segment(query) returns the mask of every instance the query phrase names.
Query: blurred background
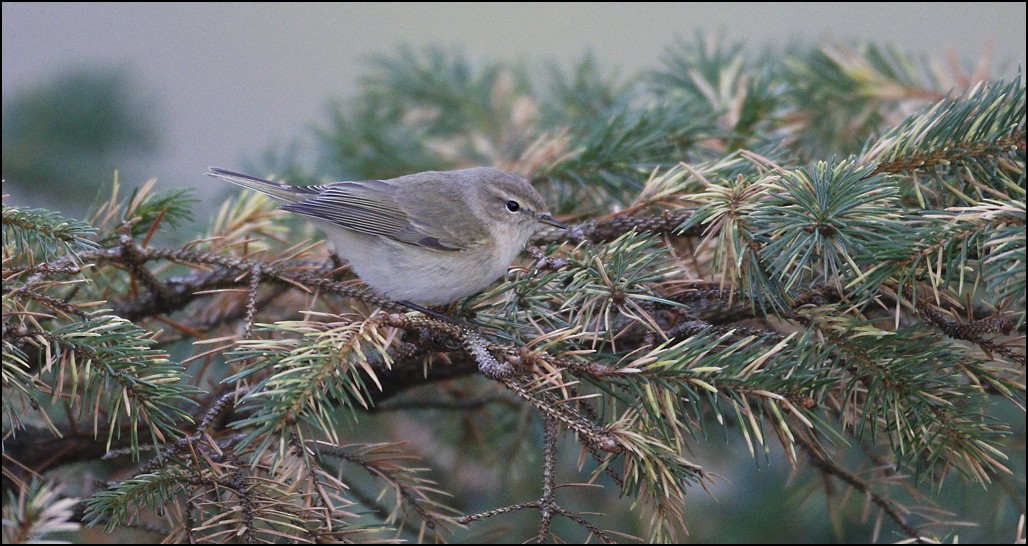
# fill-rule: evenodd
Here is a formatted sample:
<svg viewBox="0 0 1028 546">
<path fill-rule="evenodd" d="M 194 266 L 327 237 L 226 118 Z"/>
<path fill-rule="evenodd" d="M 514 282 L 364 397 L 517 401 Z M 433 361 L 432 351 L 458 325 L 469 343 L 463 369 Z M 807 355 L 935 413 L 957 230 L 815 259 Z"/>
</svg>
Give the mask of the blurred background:
<svg viewBox="0 0 1028 546">
<path fill-rule="evenodd" d="M 524 63 L 525 67 L 569 66 L 590 53 L 601 68 L 626 78 L 659 64 L 663 50 L 700 32 L 742 42 L 755 51 L 798 43 L 864 40 L 945 62 L 947 54 L 964 61 L 990 57 L 994 73 L 1009 75 L 1025 63 L 1025 2 L 1018 3 L 776 4 L 761 3 L 717 4 L 420 4 L 273 5 L 201 4 L 3 3 L 3 178 L 10 203 L 58 207 L 72 215 L 84 215 L 101 184 L 109 184 L 116 168 L 123 183 L 133 186 L 156 177 L 160 187 L 188 186 L 208 198 L 223 190 L 202 174 L 210 164 L 231 168 L 260 168 L 262 155 L 290 148 L 302 153 L 314 127 L 329 115 L 328 103 L 355 95 L 371 56 L 394 54 L 403 44 L 417 50 L 430 45 L 461 52 L 473 61 Z"/>
<path fill-rule="evenodd" d="M 601 70 L 625 78 L 659 65 L 666 50 L 701 33 L 743 43 L 754 53 L 800 43 L 868 41 L 940 63 L 991 62 L 990 74 L 1010 78 L 1026 63 L 1026 3 L 1022 3 L 782 4 L 431 4 L 264 5 L 214 4 L 3 4 L 3 191 L 11 204 L 53 208 L 81 218 L 109 186 L 116 169 L 123 185 L 132 187 L 156 177 L 160 188 L 189 187 L 203 197 L 198 218 L 230 189 L 202 175 L 210 165 L 255 171 L 285 154 L 302 162 L 319 126 L 330 124 L 331 105 L 355 97 L 375 55 L 395 55 L 403 45 L 418 51 L 430 46 L 461 52 L 473 62 L 510 62 L 544 72 L 551 62 L 569 68 L 590 53 Z M 716 499 L 697 489 L 685 511 L 693 541 L 867 541 L 876 522 L 844 527 L 817 493 L 825 486 L 812 474 L 795 476 L 780 452 L 751 457 L 738 439 L 699 439 L 690 457 L 725 478 L 713 491 Z M 975 495 L 964 495 L 971 486 L 950 480 L 943 492 L 962 516 L 1006 529 L 1012 516 Z M 504 492 L 519 482 L 531 489 L 538 480 L 512 475 L 500 479 L 496 489 Z M 488 446 L 493 461 L 501 469 L 509 451 Z M 562 468 L 562 479 L 575 481 L 574 460 Z M 971 529 L 960 537 L 966 541 L 997 534 L 976 535 Z M 749 525 L 731 525 L 738 514 L 746 514 Z M 405 433 L 415 444 L 424 439 L 413 429 Z M 1023 451 L 1013 466 L 1024 468 Z M 563 450 L 574 455 L 573 440 Z M 782 503 L 765 502 L 778 495 Z"/>
</svg>

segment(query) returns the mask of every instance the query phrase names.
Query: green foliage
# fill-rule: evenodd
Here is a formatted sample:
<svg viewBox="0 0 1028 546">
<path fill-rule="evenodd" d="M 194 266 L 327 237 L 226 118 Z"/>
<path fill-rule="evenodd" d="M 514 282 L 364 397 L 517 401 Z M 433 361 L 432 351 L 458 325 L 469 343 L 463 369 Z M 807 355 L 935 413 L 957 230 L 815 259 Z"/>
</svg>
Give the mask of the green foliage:
<svg viewBox="0 0 1028 546">
<path fill-rule="evenodd" d="M 166 351 L 156 348 L 155 333 L 145 330 L 106 309 L 88 310 L 89 302 L 72 302 L 67 298 L 69 284 L 77 293 L 78 287 L 89 282 L 84 256 L 102 255 L 101 242 L 117 238 L 84 222 L 64 219 L 59 214 L 36 210 L 22 210 L 3 206 L 5 266 L 3 303 L 4 315 L 4 383 L 16 389 L 4 397 L 5 414 L 18 423 L 22 405 L 35 405 L 45 392 L 52 404 L 64 399 L 70 415 L 91 424 L 95 436 L 104 428 L 107 448 L 123 434 L 127 435 L 133 450 L 139 449 L 139 433 L 145 433 L 148 445 L 159 445 L 175 435 L 191 419 L 185 408 L 193 401 L 188 397 L 201 391 L 187 384 L 181 365 L 170 360 Z M 189 201 L 182 201 L 183 192 L 175 192 L 179 197 L 157 197 L 167 211 L 185 210 Z M 130 208 L 145 217 L 153 202 L 139 194 Z M 49 427 L 57 433 L 58 427 L 44 414 Z"/>
<path fill-rule="evenodd" d="M 797 148 L 811 157 L 823 157 L 832 153 L 848 154 L 857 152 L 866 140 L 873 137 L 912 104 L 922 104 L 940 99 L 948 89 L 941 88 L 924 63 L 917 62 L 897 49 L 862 43 L 858 47 L 831 46 L 802 52 L 786 60 L 790 81 L 794 83 L 787 92 L 795 107 L 790 117 L 796 118 L 803 130 L 795 132 Z"/>
<path fill-rule="evenodd" d="M 20 209 L 3 205 L 2 213 L 3 241 L 5 251 L 17 249 L 39 249 L 44 260 L 60 254 L 72 254 L 76 248 L 86 249 L 97 248 L 96 243 L 92 240 L 97 230 L 87 223 L 73 220 L 67 220 L 58 213 L 42 209 Z"/>
<path fill-rule="evenodd" d="M 27 487 L 20 490 L 16 498 L 12 491 L 8 491 L 8 502 L 4 503 L 3 518 L 3 542 L 7 544 L 34 543 L 66 544 L 71 542 L 52 536 L 56 533 L 60 533 L 64 536 L 80 530 L 81 525 L 75 521 L 73 511 L 78 499 L 71 497 L 61 497 L 61 488 L 35 481 Z"/>
<path fill-rule="evenodd" d="M 87 224 L 44 212 L 4 206 L 3 368 L 5 457 L 31 464 L 33 438 L 61 436 L 63 451 L 91 461 L 86 448 L 99 441 L 122 474 L 107 486 L 85 492 L 85 520 L 115 533 L 145 526 L 167 541 L 516 540 L 611 542 L 627 534 L 674 542 L 685 529 L 747 526 L 743 516 L 697 522 L 692 491 L 732 482 L 740 465 L 792 464 L 791 495 L 756 484 L 732 484 L 762 497 L 746 501 L 800 510 L 806 495 L 826 504 L 840 540 L 998 539 L 1013 529 L 1024 497 L 1025 95 L 1019 74 L 1011 83 L 941 74 L 895 51 L 872 46 L 834 46 L 753 57 L 742 45 L 699 38 L 669 48 L 660 68 L 623 81 L 605 74 L 590 58 L 541 80 L 521 66 L 471 62 L 457 52 L 404 50 L 378 60 L 353 104 L 337 103 L 317 134 L 321 161 L 317 178 L 286 152 L 268 155 L 301 180 L 392 176 L 412 171 L 490 164 L 519 172 L 537 184 L 570 229 L 542 231 L 504 281 L 441 311 L 452 319 L 421 315 L 367 291 L 303 226 L 255 195 L 225 202 L 201 236 L 179 247 L 155 247 L 151 238 L 187 217 L 194 204 L 181 192 L 114 194 Z M 987 521 L 939 492 L 964 488 L 968 505 L 988 500 L 996 515 Z M 119 455 L 155 452 L 142 466 Z M 93 422 L 93 434 L 78 435 L 78 422 Z M 41 463 L 34 471 L 55 475 L 60 471 Z"/>
<path fill-rule="evenodd" d="M 49 355 L 48 360 L 57 364 L 56 372 L 60 375 L 67 373 L 82 378 L 73 388 L 81 388 L 81 393 L 72 391 L 71 396 L 80 399 L 80 412 L 92 417 L 96 427 L 97 406 L 103 406 L 108 417 L 107 448 L 117 434 L 127 427 L 133 448 L 138 447 L 138 431 L 143 430 L 150 434 L 149 442 L 157 446 L 170 435 L 174 436 L 178 427 L 189 423 L 190 415 L 184 408 L 191 402 L 187 395 L 200 392 L 182 384 L 183 376 L 181 366 L 169 361 L 165 352 L 152 348 L 155 344 L 150 334 L 125 320 L 101 310 L 45 334 L 37 334 L 30 343 Z M 55 398 L 66 394 L 56 388 L 53 393 Z M 123 428 L 121 421 L 123 414 L 128 422 Z M 52 380 L 53 384 L 60 385 L 60 381 Z"/>
<path fill-rule="evenodd" d="M 175 188 L 159 192 L 153 191 L 157 179 L 152 179 L 141 187 L 133 189 L 129 196 L 122 198 L 119 178 L 115 176 L 110 198 L 99 207 L 92 217 L 91 221 L 107 229 L 103 242 L 111 243 L 127 233 L 133 237 L 143 238 L 147 243 L 162 225 L 174 228 L 193 221 L 194 211 L 199 203 L 188 188 Z"/>
<path fill-rule="evenodd" d="M 241 341 L 237 349 L 228 354 L 227 363 L 246 363 L 242 370 L 225 381 L 244 381 L 250 378 L 263 378 L 243 401 L 243 406 L 251 411 L 251 417 L 236 422 L 233 426 L 249 432 L 242 443 L 259 442 L 257 453 L 264 453 L 275 438 L 279 440 L 276 450 L 282 456 L 287 450 L 287 440 L 292 433 L 305 440 L 304 428 L 296 426 L 298 422 L 309 426 L 312 430 L 328 432 L 328 438 L 337 445 L 341 440 L 334 434 L 338 427 L 338 405 L 348 407 L 354 420 L 358 418 L 357 409 L 367 410 L 373 404 L 370 382 L 382 390 L 370 361 L 376 359 L 388 366 L 389 356 L 384 347 L 389 343 L 372 323 L 360 321 L 337 324 L 317 324 L 304 321 L 279 323 L 264 327 L 265 331 L 291 334 L 283 339 L 258 339 Z"/>
<path fill-rule="evenodd" d="M 883 176 L 871 176 L 870 169 L 843 162 L 836 164 L 819 162 L 810 173 L 806 168 L 784 172 L 779 180 L 769 180 L 763 190 L 767 195 L 754 214 L 757 241 L 766 242 L 761 249 L 761 261 L 767 264 L 769 272 L 788 291 L 799 285 L 834 283 L 837 290 L 875 264 L 878 258 L 871 250 L 900 234 L 903 226 L 896 212 L 897 188 Z"/>
<path fill-rule="evenodd" d="M 736 134 L 740 147 L 745 142 L 769 137 L 783 121 L 782 117 L 786 111 L 779 95 L 785 87 L 776 85 L 772 80 L 771 65 L 767 60 L 756 62 L 749 60 L 742 43 L 729 44 L 724 41 L 697 36 L 693 42 L 681 41 L 678 46 L 667 51 L 663 60 L 664 68 L 651 75 L 652 83 L 658 95 L 693 104 L 707 111 L 709 117 L 714 118 L 725 128 L 723 138 Z"/>
</svg>

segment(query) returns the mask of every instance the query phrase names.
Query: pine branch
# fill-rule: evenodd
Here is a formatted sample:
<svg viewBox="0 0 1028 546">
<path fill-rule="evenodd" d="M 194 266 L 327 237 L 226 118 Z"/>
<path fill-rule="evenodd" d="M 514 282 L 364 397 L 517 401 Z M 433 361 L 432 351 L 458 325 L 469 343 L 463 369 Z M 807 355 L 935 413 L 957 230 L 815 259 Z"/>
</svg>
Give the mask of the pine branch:
<svg viewBox="0 0 1028 546">
<path fill-rule="evenodd" d="M 74 519 L 73 509 L 80 499 L 72 497 L 62 498 L 62 488 L 39 482 L 34 482 L 28 488 L 21 490 L 17 498 L 12 493 L 8 493 L 8 502 L 4 504 L 3 519 L 3 540 L 5 544 L 15 544 L 40 542 L 61 543 L 52 535 L 79 531 L 81 527 Z"/>
<path fill-rule="evenodd" d="M 905 518 L 898 510 L 895 503 L 873 491 L 867 483 L 822 456 L 819 450 L 807 438 L 800 436 L 799 444 L 807 454 L 812 465 L 823 473 L 836 477 L 859 491 L 866 496 L 886 514 L 903 532 L 910 539 L 917 543 L 927 543 L 932 542 L 924 537 L 907 523 Z"/>
<path fill-rule="evenodd" d="M 1024 153 L 1026 144 L 1024 87 L 1018 80 L 1010 83 L 996 82 L 984 82 L 967 91 L 965 95 L 957 98 L 941 100 L 918 114 L 912 116 L 886 134 L 864 154 L 865 160 L 877 163 L 871 174 L 919 171 L 953 170 L 965 162 L 993 163 L 1002 158 Z"/>
<path fill-rule="evenodd" d="M 75 403 L 84 409 L 94 403 L 99 407 L 102 400 L 108 416 L 107 444 L 109 448 L 119 427 L 120 417 L 124 412 L 128 420 L 133 450 L 138 447 L 137 429 L 143 423 L 149 427 L 152 442 L 156 443 L 167 435 L 175 435 L 180 420 L 189 416 L 181 407 L 190 403 L 189 396 L 200 391 L 185 384 L 180 366 L 168 360 L 166 354 L 151 348 L 154 343 L 144 332 L 127 321 L 100 311 L 91 314 L 85 319 L 51 331 L 29 329 L 15 333 L 11 338 L 16 344 L 37 347 L 49 357 L 42 367 L 42 372 L 50 372 L 59 377 L 67 374 L 69 369 L 83 376 L 83 391 Z M 63 381 L 48 382 L 55 387 L 48 392 L 56 399 L 66 395 L 62 388 Z M 94 418 L 94 433 L 98 432 L 99 418 Z"/>
<path fill-rule="evenodd" d="M 366 471 L 374 478 L 382 481 L 387 489 L 393 492 L 393 508 L 384 519 L 385 523 L 402 527 L 405 521 L 412 516 L 420 520 L 422 527 L 421 532 L 422 536 L 428 529 L 433 534 L 440 537 L 451 532 L 455 519 L 451 514 L 455 511 L 432 498 L 439 492 L 434 482 L 415 474 L 424 469 L 408 468 L 406 463 L 415 457 L 401 453 L 397 444 L 389 444 L 341 446 L 332 445 L 322 442 L 311 442 L 308 447 L 320 457 L 333 457 L 358 465 Z"/>
<path fill-rule="evenodd" d="M 540 514 L 538 531 L 535 539 L 535 543 L 544 543 L 551 538 L 556 538 L 551 530 L 554 515 L 563 516 L 589 531 L 591 536 L 606 544 L 615 544 L 616 542 L 609 534 L 580 516 L 566 509 L 556 501 L 556 492 L 557 486 L 555 474 L 558 422 L 552 418 L 544 418 L 544 444 L 543 489 L 541 497 L 535 501 L 515 504 L 481 513 L 462 516 L 456 520 L 459 524 L 467 524 L 501 515 L 513 513 L 528 509 L 537 509 Z"/>
<path fill-rule="evenodd" d="M 42 252 L 42 259 L 47 259 L 59 253 L 71 253 L 76 250 L 96 248 L 98 244 L 93 240 L 98 231 L 84 222 L 69 220 L 59 214 L 41 209 L 21 209 L 3 205 L 2 210 L 3 239 L 6 254 L 17 248 L 26 249 L 37 246 Z M 28 262 L 35 261 L 30 258 Z"/>
<path fill-rule="evenodd" d="M 337 104 L 318 130 L 317 179 L 289 152 L 272 156 L 298 183 L 388 176 L 486 163 L 517 172 L 532 180 L 571 230 L 542 230 L 505 278 L 481 293 L 423 315 L 374 294 L 317 242 L 315 230 L 254 193 L 228 200 L 212 215 L 204 234 L 177 248 L 153 245 L 197 207 L 183 191 L 156 193 L 152 182 L 130 192 L 118 186 L 87 224 L 40 210 L 4 206 L 3 339 L 5 486 L 28 503 L 35 491 L 24 476 L 102 457 L 124 478 L 88 498 L 85 521 L 118 529 L 149 526 L 160 516 L 164 541 L 347 541 L 406 536 L 416 541 L 460 538 L 459 522 L 475 532 L 515 522 L 514 512 L 537 511 L 524 536 L 563 542 L 570 527 L 606 543 L 626 535 L 566 508 L 564 502 L 606 504 L 619 495 L 640 508 L 649 540 L 672 541 L 686 528 L 701 530 L 685 507 L 686 493 L 715 479 L 699 447 L 715 437 L 739 438 L 746 448 L 726 455 L 768 459 L 776 440 L 793 469 L 807 465 L 823 474 L 830 510 L 847 503 L 831 491 L 834 482 L 867 498 L 866 508 L 916 541 L 928 525 L 953 535 L 960 523 L 935 519 L 916 488 L 923 485 L 1017 483 L 1024 470 L 1005 460 L 1023 441 L 1025 288 L 1024 89 L 1019 78 L 974 84 L 946 99 L 947 75 L 885 47 L 833 45 L 753 56 L 743 44 L 699 38 L 668 49 L 662 67 L 619 82 L 588 59 L 541 82 L 525 66 L 472 62 L 459 53 L 432 50 L 381 57 L 354 102 Z M 511 503 L 517 487 L 483 490 L 481 453 L 501 462 L 497 475 L 522 474 L 533 450 L 539 453 L 538 500 Z M 593 499 L 564 498 L 556 476 L 571 460 L 558 441 L 560 429 L 573 432 L 581 456 L 573 472 L 590 476 Z M 863 446 L 875 467 L 869 478 L 850 457 L 829 462 L 814 441 Z M 482 497 L 482 511 L 455 519 L 438 494 Z M 415 460 L 419 449 L 436 472 L 431 482 Z M 28 523 L 13 500 L 5 511 Z M 527 432 L 541 421 L 542 438 Z M 154 457 L 133 467 L 143 451 Z"/>
</svg>

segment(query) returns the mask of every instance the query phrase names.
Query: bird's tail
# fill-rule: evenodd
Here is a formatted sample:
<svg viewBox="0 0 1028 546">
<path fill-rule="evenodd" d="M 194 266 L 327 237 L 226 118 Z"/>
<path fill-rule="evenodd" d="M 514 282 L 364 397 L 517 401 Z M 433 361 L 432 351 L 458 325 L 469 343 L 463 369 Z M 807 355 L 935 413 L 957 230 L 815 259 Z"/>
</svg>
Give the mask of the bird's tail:
<svg viewBox="0 0 1028 546">
<path fill-rule="evenodd" d="M 309 186 L 291 186 L 279 184 L 268 180 L 215 167 L 209 167 L 207 175 L 250 189 L 263 193 L 279 201 L 290 203 L 295 203 L 309 197 L 312 192 Z"/>
</svg>

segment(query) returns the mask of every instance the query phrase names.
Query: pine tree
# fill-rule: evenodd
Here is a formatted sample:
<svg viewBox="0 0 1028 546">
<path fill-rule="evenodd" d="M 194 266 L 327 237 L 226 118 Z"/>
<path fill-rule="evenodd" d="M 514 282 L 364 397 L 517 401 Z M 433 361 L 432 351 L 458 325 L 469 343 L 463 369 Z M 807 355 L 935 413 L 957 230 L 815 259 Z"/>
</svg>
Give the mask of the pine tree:
<svg viewBox="0 0 1028 546">
<path fill-rule="evenodd" d="M 1025 92 L 1023 76 L 934 71 L 898 52 L 868 45 L 798 48 L 762 57 L 730 44 L 699 39 L 669 48 L 661 67 L 622 82 L 603 73 L 591 58 L 541 77 L 517 65 L 473 64 L 457 52 L 407 50 L 379 59 L 356 100 L 332 106 L 328 124 L 317 130 L 320 164 L 304 170 L 291 152 L 267 154 L 267 169 L 294 183 L 387 177 L 423 170 L 492 165 L 527 176 L 571 229 L 542 231 L 502 283 L 445 309 L 455 322 L 422 315 L 368 292 L 308 225 L 252 193 L 226 200 L 203 234 L 182 245 L 158 246 L 153 236 L 187 223 L 196 204 L 186 191 L 154 192 L 152 182 L 123 197 L 116 181 L 111 198 L 86 222 L 41 209 L 3 205 L 4 541 L 17 542 L 96 525 L 120 537 L 134 528 L 146 540 L 225 542 L 452 540 L 674 541 L 692 526 L 769 525 L 736 513 L 698 522 L 696 489 L 723 490 L 733 476 L 717 476 L 694 453 L 741 448 L 760 465 L 782 456 L 799 476 L 820 476 L 819 498 L 829 507 L 838 538 L 928 541 L 967 536 L 965 522 L 982 523 L 980 539 L 1006 540 L 1024 506 L 1025 308 Z M 997 512 L 990 518 L 953 504 L 940 492 L 967 486 Z M 804 499 L 770 491 L 756 501 L 799 513 Z M 68 468 L 77 462 L 102 482 L 72 485 Z"/>
</svg>

